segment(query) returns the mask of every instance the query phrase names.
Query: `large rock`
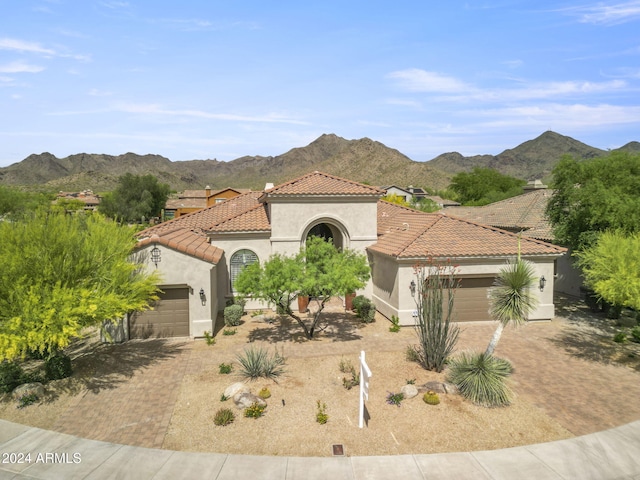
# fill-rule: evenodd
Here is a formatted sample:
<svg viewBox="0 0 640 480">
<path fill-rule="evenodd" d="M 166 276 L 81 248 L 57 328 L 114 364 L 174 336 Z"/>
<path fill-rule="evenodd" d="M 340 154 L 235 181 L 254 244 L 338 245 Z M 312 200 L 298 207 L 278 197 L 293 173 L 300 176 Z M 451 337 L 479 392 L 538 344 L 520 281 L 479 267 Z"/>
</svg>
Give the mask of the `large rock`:
<svg viewBox="0 0 640 480">
<path fill-rule="evenodd" d="M 45 392 L 44 387 L 42 383 L 36 382 L 21 385 L 17 387 L 13 390 L 12 395 L 15 400 L 19 400 L 22 396 L 34 394 L 40 399 L 44 398 Z"/>
<path fill-rule="evenodd" d="M 418 395 L 418 390 L 416 386 L 412 384 L 405 384 L 401 389 L 401 393 L 403 393 L 405 398 L 408 399 L 412 398 Z"/>
<path fill-rule="evenodd" d="M 438 381 L 429 381 L 420 387 L 420 391 L 426 392 L 428 391 L 432 391 L 436 393 L 447 393 L 445 389 L 445 387 L 443 383 Z"/>
<path fill-rule="evenodd" d="M 266 406 L 267 404 L 265 400 L 249 392 L 241 392 L 233 396 L 233 400 L 235 404 L 238 408 L 243 410 L 249 407 L 255 403 L 262 406 Z"/>
<path fill-rule="evenodd" d="M 238 382 L 231 385 L 225 389 L 224 394 L 225 397 L 230 398 L 234 397 L 237 393 L 249 393 L 250 389 L 247 385 L 241 382 Z"/>
</svg>

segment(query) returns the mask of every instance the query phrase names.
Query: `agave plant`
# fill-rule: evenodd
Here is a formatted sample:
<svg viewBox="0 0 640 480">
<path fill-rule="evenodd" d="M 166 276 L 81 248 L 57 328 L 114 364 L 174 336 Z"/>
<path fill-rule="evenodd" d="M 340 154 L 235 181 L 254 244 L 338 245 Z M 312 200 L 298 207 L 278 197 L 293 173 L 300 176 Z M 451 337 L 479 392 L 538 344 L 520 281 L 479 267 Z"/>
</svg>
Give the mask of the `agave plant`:
<svg viewBox="0 0 640 480">
<path fill-rule="evenodd" d="M 487 407 L 505 406 L 509 405 L 512 394 L 506 383 L 506 378 L 514 371 L 509 361 L 483 353 L 463 353 L 449 360 L 449 371 L 447 380 L 456 385 L 463 396 L 476 404 Z"/>
</svg>

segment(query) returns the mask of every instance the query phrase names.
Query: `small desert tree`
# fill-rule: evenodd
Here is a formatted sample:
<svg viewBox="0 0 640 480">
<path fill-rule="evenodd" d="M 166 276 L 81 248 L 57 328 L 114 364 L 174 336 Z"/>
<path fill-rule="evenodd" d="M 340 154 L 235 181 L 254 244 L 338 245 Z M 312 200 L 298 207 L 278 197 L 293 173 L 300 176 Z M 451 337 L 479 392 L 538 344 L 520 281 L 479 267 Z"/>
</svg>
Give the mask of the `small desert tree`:
<svg viewBox="0 0 640 480">
<path fill-rule="evenodd" d="M 427 265 L 415 265 L 414 270 L 417 281 L 416 285 L 415 300 L 417 308 L 416 329 L 419 341 L 418 345 L 413 347 L 422 366 L 426 369 L 441 372 L 458 339 L 459 331 L 458 326 L 452 323 L 454 316 L 454 300 L 459 281 L 455 276 L 456 268 L 448 261 L 443 264 L 431 262 Z"/>
<path fill-rule="evenodd" d="M 535 273 L 532 262 L 521 259 L 518 255 L 518 258 L 501 269 L 489 294 L 490 300 L 490 313 L 499 323 L 485 352 L 485 356 L 492 355 L 499 341 L 504 328 L 510 323 L 516 326 L 522 325 L 527 319 L 529 314 L 537 305 L 537 298 L 532 292 L 535 280 Z"/>
<path fill-rule="evenodd" d="M 246 295 L 250 294 L 257 298 L 265 300 L 275 305 L 279 311 L 294 319 L 302 328 L 307 339 L 313 338 L 326 303 L 332 296 L 348 294 L 364 286 L 370 275 L 366 257 L 362 254 L 347 249 L 340 251 L 330 243 L 318 237 L 309 237 L 304 248 L 295 256 L 273 255 L 262 265 L 257 263 L 249 265 L 241 271 L 234 283 L 235 291 Z M 318 305 L 309 325 L 298 315 L 292 311 L 291 304 L 299 294 L 312 296 Z"/>
<path fill-rule="evenodd" d="M 88 326 L 100 325 L 104 320 L 120 319 L 126 312 L 149 309 L 149 301 L 156 298 L 158 276 L 146 274 L 141 265 L 131 261 L 132 250 L 136 242 L 131 228 L 121 226 L 97 213 L 68 215 L 57 211 L 40 211 L 13 222 L 0 222 L 0 328 L 0 360 L 18 357 L 30 351 L 53 352 L 64 348 Z"/>
</svg>

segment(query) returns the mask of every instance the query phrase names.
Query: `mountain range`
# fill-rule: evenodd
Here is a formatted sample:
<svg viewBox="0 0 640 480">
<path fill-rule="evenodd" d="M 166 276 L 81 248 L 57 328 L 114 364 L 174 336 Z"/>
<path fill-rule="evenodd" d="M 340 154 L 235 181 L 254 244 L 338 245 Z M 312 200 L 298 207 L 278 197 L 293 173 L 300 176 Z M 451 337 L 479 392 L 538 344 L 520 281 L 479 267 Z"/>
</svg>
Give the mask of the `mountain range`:
<svg viewBox="0 0 640 480">
<path fill-rule="evenodd" d="M 478 155 L 466 157 L 456 152 L 445 153 L 427 162 L 416 162 L 400 152 L 368 138 L 348 140 L 333 134 L 324 134 L 305 147 L 295 148 L 276 156 L 244 156 L 228 162 L 209 160 L 172 161 L 160 155 L 127 153 L 117 156 L 81 153 L 59 159 L 51 153 L 33 154 L 21 161 L 0 169 L 0 184 L 55 190 L 77 191 L 87 189 L 102 192 L 113 189 L 119 176 L 125 173 L 155 175 L 161 182 L 168 183 L 174 190 L 201 189 L 208 185 L 213 189 L 229 187 L 263 189 L 266 182 L 279 183 L 312 171 L 317 170 L 373 185 L 421 186 L 436 189 L 445 188 L 456 173 L 470 170 L 477 166 L 494 168 L 502 173 L 527 180 L 549 179 L 553 167 L 563 155 L 568 154 L 578 159 L 586 159 L 604 155 L 607 151 L 592 147 L 574 139 L 548 130 L 538 137 L 495 155 Z M 618 149 L 640 153 L 640 142 L 633 141 Z"/>
</svg>

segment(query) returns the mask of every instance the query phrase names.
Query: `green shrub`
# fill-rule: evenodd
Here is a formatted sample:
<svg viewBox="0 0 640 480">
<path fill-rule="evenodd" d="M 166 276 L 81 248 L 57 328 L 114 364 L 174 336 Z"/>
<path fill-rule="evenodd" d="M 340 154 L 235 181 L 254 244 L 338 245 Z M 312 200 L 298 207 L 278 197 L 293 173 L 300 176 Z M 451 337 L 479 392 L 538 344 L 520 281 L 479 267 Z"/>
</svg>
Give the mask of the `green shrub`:
<svg viewBox="0 0 640 480">
<path fill-rule="evenodd" d="M 62 353 L 60 353 L 51 357 L 45 361 L 45 376 L 47 380 L 56 380 L 66 378 L 71 376 L 73 372 L 70 357 Z"/>
<path fill-rule="evenodd" d="M 219 373 L 222 374 L 230 374 L 233 368 L 232 364 L 221 363 L 220 365 L 219 363 Z"/>
<path fill-rule="evenodd" d="M 640 343 L 640 326 L 637 326 L 631 329 L 631 339 L 633 342 Z"/>
<path fill-rule="evenodd" d="M 234 329 L 224 329 L 222 333 L 223 333 L 224 336 L 229 336 L 234 335 L 237 333 L 237 329 L 233 328 Z"/>
<path fill-rule="evenodd" d="M 254 403 L 248 407 L 244 410 L 244 416 L 249 418 L 253 418 L 256 419 L 260 417 L 264 414 L 264 410 L 266 409 L 266 405 L 261 405 L 257 403 Z"/>
<path fill-rule="evenodd" d="M 423 396 L 423 401 L 428 404 L 431 405 L 437 405 L 440 403 L 440 399 L 438 394 L 437 393 L 432 391 L 427 391 Z"/>
<path fill-rule="evenodd" d="M 509 361 L 481 353 L 462 353 L 457 357 L 450 359 L 449 366 L 448 381 L 456 385 L 462 395 L 476 404 L 488 407 L 505 406 L 510 404 L 511 392 L 506 383 L 506 378 L 514 371 Z"/>
<path fill-rule="evenodd" d="M 376 308 L 372 301 L 367 298 L 363 296 L 359 296 L 355 298 L 358 299 L 358 297 L 363 297 L 356 303 L 354 298 L 354 310 L 356 310 L 356 315 L 360 318 L 362 322 L 367 323 L 372 323 L 375 319 Z"/>
<path fill-rule="evenodd" d="M 404 394 L 400 392 L 401 393 L 397 393 L 389 392 L 386 398 L 386 402 L 389 404 L 399 406 L 400 408 L 402 400 L 404 400 Z"/>
<path fill-rule="evenodd" d="M 266 349 L 250 346 L 244 350 L 243 354 L 238 355 L 237 358 L 241 366 L 241 375 L 247 378 L 255 379 L 261 377 L 274 379 L 284 373 L 284 368 L 285 358 L 276 351 L 273 355 L 269 355 Z"/>
<path fill-rule="evenodd" d="M 399 332 L 401 328 L 399 324 L 399 319 L 397 316 L 393 315 L 392 316 L 391 320 L 392 326 L 388 328 L 390 332 L 395 333 Z"/>
<path fill-rule="evenodd" d="M 406 384 L 409 385 L 415 385 L 416 381 L 415 377 L 414 379 L 406 379 Z"/>
<path fill-rule="evenodd" d="M 613 338 L 613 341 L 617 343 L 624 343 L 627 339 L 627 335 L 623 332 L 619 332 L 615 334 Z"/>
<path fill-rule="evenodd" d="M 29 394 L 25 394 L 21 396 L 18 400 L 18 403 L 17 408 L 20 409 L 24 408 L 35 403 L 39 400 L 39 398 L 36 393 L 33 393 Z"/>
<path fill-rule="evenodd" d="M 207 345 L 211 346 L 215 344 L 216 342 L 216 340 L 209 331 L 205 331 L 203 334 L 205 338 Z"/>
<path fill-rule="evenodd" d="M 339 365 L 340 372 L 350 375 L 342 379 L 343 385 L 348 391 L 355 386 L 359 385 L 360 381 L 360 376 L 358 372 L 357 374 L 355 368 L 349 359 L 342 358 Z"/>
<path fill-rule="evenodd" d="M 326 413 L 326 404 L 322 402 L 319 400 L 317 400 L 317 408 L 316 419 L 317 423 L 323 425 L 327 423 L 329 417 Z"/>
<path fill-rule="evenodd" d="M 269 389 L 267 387 L 263 387 L 258 393 L 258 396 L 261 398 L 266 400 L 267 399 L 271 397 L 271 393 Z"/>
<path fill-rule="evenodd" d="M 224 308 L 224 321 L 226 326 L 228 327 L 239 326 L 241 318 L 244 312 L 242 305 L 234 304 Z"/>
<path fill-rule="evenodd" d="M 225 426 L 231 424 L 235 419 L 235 415 L 232 410 L 226 408 L 222 408 L 217 411 L 214 417 L 214 424 L 218 426 Z"/>
<path fill-rule="evenodd" d="M 362 304 L 369 300 L 363 295 L 358 295 L 353 299 L 352 304 L 353 311 L 358 312 L 359 309 Z"/>
<path fill-rule="evenodd" d="M 18 386 L 23 383 L 22 381 L 24 374 L 22 367 L 18 364 L 13 362 L 3 361 L 0 364 L 0 392 L 9 393 Z"/>
</svg>

